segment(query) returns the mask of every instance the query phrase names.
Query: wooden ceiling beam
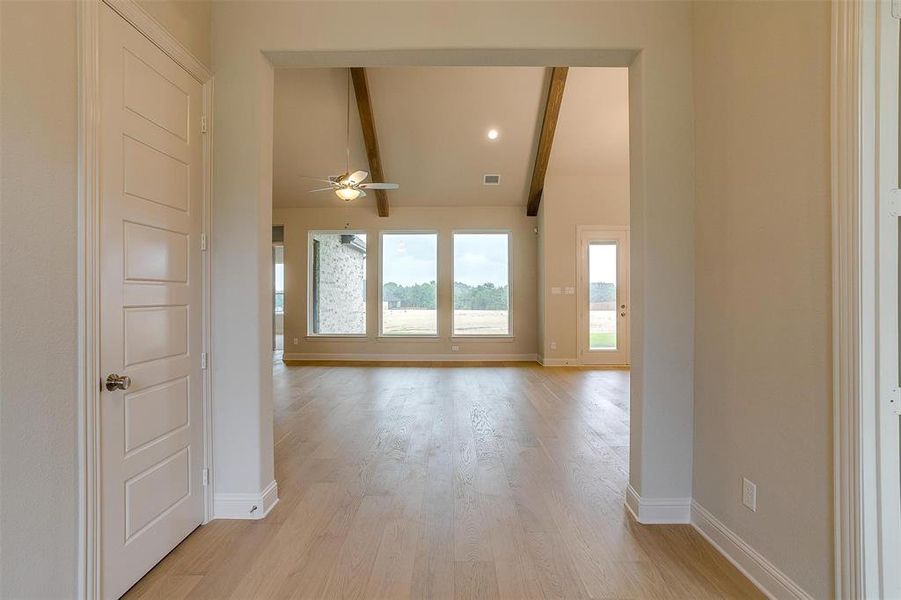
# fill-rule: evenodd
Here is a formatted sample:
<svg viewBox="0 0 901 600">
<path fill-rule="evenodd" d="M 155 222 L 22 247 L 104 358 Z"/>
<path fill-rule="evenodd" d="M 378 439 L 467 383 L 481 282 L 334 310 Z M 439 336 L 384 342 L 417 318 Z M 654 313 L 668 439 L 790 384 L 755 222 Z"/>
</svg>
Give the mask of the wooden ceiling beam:
<svg viewBox="0 0 901 600">
<path fill-rule="evenodd" d="M 385 183 L 385 179 L 381 160 L 376 129 L 368 84 L 367 76 L 365 68 L 357 67 L 350 69 L 367 155 L 371 180 L 375 183 Z M 374 190 L 377 200 L 378 216 L 383 217 L 389 217 L 389 208 L 386 190 Z"/>
<path fill-rule="evenodd" d="M 537 216 L 543 192 L 544 183 L 566 81 L 568 67 L 553 67 L 547 94 L 547 98 L 535 162 L 533 167 L 527 206 L 527 216 Z"/>
</svg>

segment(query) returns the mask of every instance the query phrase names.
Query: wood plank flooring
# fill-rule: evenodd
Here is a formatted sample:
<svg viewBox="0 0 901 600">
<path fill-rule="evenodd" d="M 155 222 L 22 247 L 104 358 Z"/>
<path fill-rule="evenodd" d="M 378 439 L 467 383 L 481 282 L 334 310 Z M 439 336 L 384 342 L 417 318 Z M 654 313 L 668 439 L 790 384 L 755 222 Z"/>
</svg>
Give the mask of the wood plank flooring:
<svg viewBox="0 0 901 600">
<path fill-rule="evenodd" d="M 622 507 L 628 469 L 628 371 L 546 369 L 530 364 L 453 367 L 391 366 L 290 366 L 274 365 L 276 465 L 280 502 L 264 521 L 215 521 L 198 529 L 125 595 L 131 599 L 374 598 L 540 598 L 651 599 L 761 598 L 759 592 L 689 526 L 642 526 L 633 522 Z"/>
</svg>

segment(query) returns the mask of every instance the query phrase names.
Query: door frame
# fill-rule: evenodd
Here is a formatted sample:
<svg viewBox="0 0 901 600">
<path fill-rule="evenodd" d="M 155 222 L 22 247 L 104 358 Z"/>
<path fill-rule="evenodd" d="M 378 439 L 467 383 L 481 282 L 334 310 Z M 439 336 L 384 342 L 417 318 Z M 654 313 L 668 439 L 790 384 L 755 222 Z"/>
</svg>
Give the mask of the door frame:
<svg viewBox="0 0 901 600">
<path fill-rule="evenodd" d="M 577 311 L 576 315 L 577 329 L 577 345 L 576 358 L 579 365 L 612 368 L 628 368 L 631 364 L 630 356 L 631 348 L 631 247 L 630 226 L 616 225 L 577 225 L 576 230 L 576 279 Z M 623 363 L 600 364 L 583 361 L 583 351 L 588 341 L 583 321 L 583 316 L 587 311 L 584 294 L 580 292 L 587 283 L 586 278 L 587 260 L 583 254 L 582 243 L 584 235 L 590 233 L 603 233 L 614 232 L 625 235 L 625 242 L 626 254 L 624 267 L 621 273 L 618 266 L 618 278 L 625 279 L 628 293 L 626 324 L 628 331 L 622 351 L 625 359 Z M 620 257 L 618 254 L 617 259 L 619 264 Z"/>
<path fill-rule="evenodd" d="M 899 216 L 898 165 L 899 48 L 897 15 L 901 15 L 899 0 L 850 0 L 832 3 L 832 219 L 834 499 L 835 597 L 853 599 L 897 596 L 901 591 L 901 575 L 896 569 L 901 560 L 901 528 L 898 524 L 898 498 L 888 494 L 898 487 L 898 407 L 901 397 L 898 387 L 898 288 L 897 225 L 889 219 Z M 894 531 L 886 530 L 894 522 Z"/>
<path fill-rule="evenodd" d="M 84 600 L 100 597 L 102 576 L 101 552 L 100 421 L 99 351 L 100 339 L 100 146 L 100 16 L 105 3 L 202 84 L 203 102 L 202 112 L 206 120 L 206 133 L 203 137 L 203 184 L 202 297 L 202 330 L 203 350 L 209 356 L 211 335 L 210 304 L 211 300 L 209 234 L 211 223 L 212 160 L 211 156 L 213 80 L 211 71 L 133 0 L 83 0 L 76 3 L 78 105 L 77 110 L 77 181 L 78 345 L 78 548 L 77 597 Z M 202 395 L 203 409 L 204 467 L 209 475 L 208 484 L 204 488 L 204 524 L 212 518 L 212 465 L 211 370 L 206 368 L 203 375 Z"/>
</svg>

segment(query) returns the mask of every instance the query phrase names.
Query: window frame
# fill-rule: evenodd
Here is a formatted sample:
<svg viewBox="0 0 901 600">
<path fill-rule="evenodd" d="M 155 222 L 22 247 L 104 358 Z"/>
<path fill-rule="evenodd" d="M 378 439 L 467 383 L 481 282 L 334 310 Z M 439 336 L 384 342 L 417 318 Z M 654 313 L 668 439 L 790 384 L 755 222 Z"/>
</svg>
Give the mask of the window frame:
<svg viewBox="0 0 901 600">
<path fill-rule="evenodd" d="M 365 280 L 364 295 L 366 306 L 364 313 L 364 324 L 363 333 L 316 333 L 312 332 L 313 318 L 313 254 L 312 250 L 314 238 L 316 234 L 337 235 L 365 235 L 367 239 L 367 245 L 365 261 L 365 271 L 368 276 L 371 252 L 369 245 L 370 235 L 368 231 L 359 229 L 308 229 L 307 233 L 306 250 L 307 257 L 306 308 L 306 340 L 313 340 L 328 339 L 363 340 L 368 339 L 369 314 L 369 276 Z"/>
<path fill-rule="evenodd" d="M 381 339 L 402 340 L 413 340 L 417 339 L 432 340 L 441 338 L 440 297 L 440 273 L 441 255 L 440 232 L 434 229 L 392 229 L 379 231 L 378 262 L 378 299 L 377 303 L 378 323 L 377 337 Z M 436 249 L 435 258 L 436 332 L 432 334 L 395 334 L 383 332 L 383 288 L 384 244 L 383 240 L 385 235 L 434 235 Z"/>
<path fill-rule="evenodd" d="M 451 274 L 451 338 L 464 340 L 490 339 L 497 340 L 514 339 L 513 314 L 514 309 L 513 280 L 513 232 L 512 228 L 467 228 L 465 229 L 455 229 L 451 231 L 451 258 L 450 270 Z M 455 241 L 458 234 L 464 235 L 493 234 L 498 235 L 502 234 L 507 236 L 508 314 L 508 331 L 504 334 L 460 334 L 455 332 L 455 270 Z"/>
</svg>

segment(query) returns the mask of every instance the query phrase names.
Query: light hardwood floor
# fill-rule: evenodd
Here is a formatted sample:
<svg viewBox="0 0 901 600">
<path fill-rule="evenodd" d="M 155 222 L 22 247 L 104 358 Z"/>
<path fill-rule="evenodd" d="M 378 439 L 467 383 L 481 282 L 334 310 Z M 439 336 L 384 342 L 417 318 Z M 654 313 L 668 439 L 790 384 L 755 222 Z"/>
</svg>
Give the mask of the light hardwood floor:
<svg viewBox="0 0 901 600">
<path fill-rule="evenodd" d="M 284 366 L 274 366 L 276 465 L 280 502 L 263 521 L 215 521 L 198 529 L 129 592 L 127 598 L 514 598 L 760 598 L 756 589 L 689 526 L 640 526 L 629 519 L 622 505 L 628 466 L 628 371 L 548 369 L 526 364 L 474 367 Z"/>
</svg>

